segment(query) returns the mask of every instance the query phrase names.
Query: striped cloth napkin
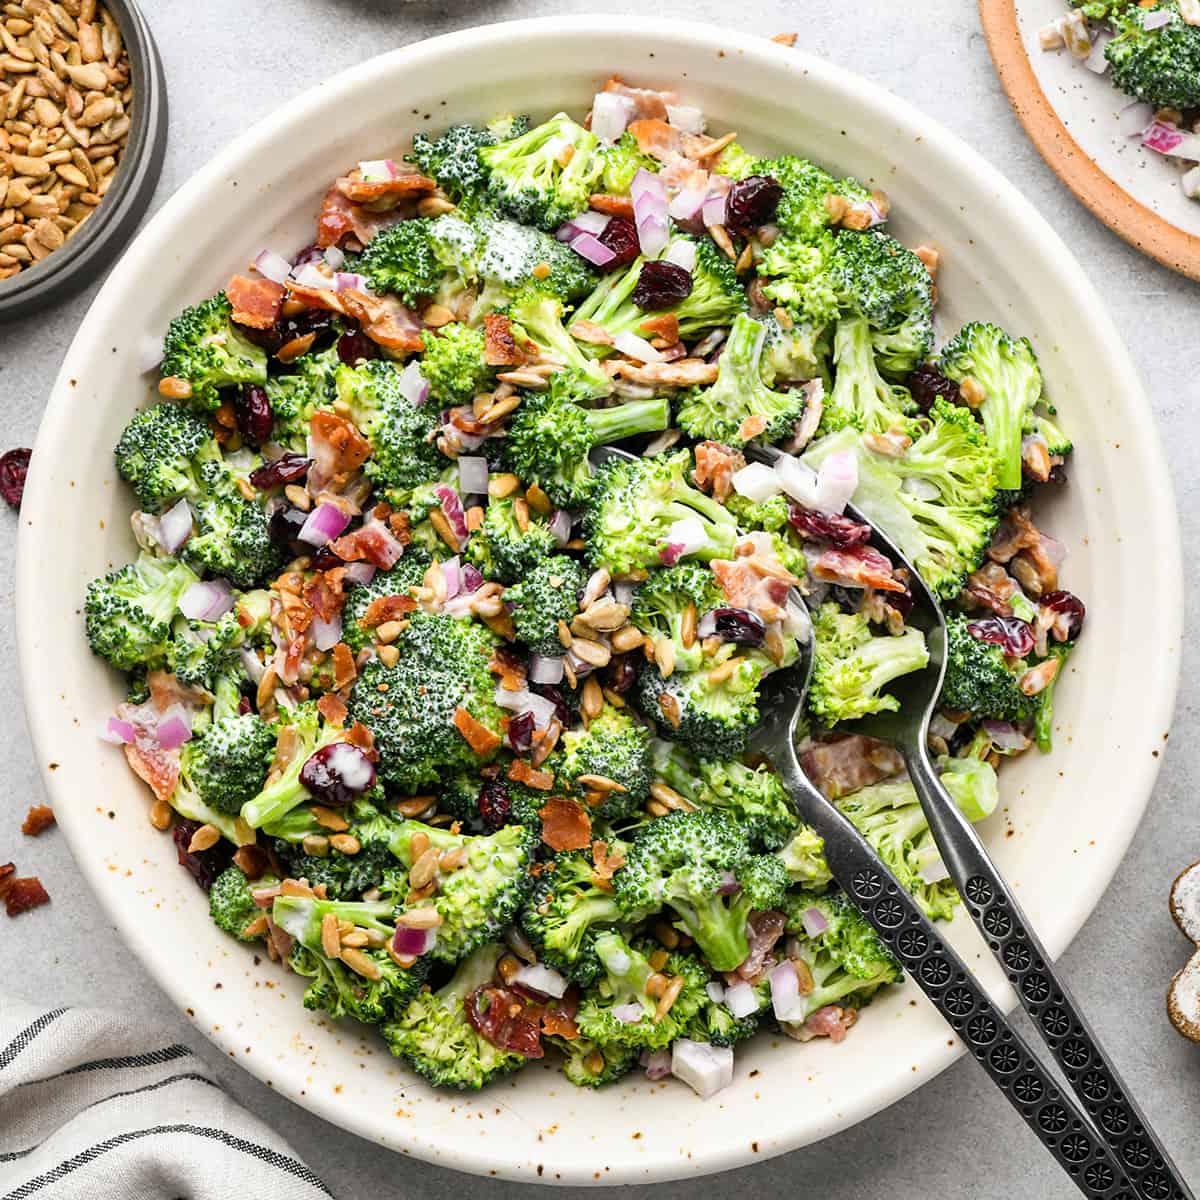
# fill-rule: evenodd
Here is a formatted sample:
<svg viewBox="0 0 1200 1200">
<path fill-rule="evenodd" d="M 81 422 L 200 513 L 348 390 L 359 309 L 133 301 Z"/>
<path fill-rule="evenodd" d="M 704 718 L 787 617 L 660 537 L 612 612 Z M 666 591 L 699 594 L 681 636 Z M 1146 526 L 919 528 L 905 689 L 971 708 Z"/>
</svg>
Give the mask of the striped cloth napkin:
<svg viewBox="0 0 1200 1200">
<path fill-rule="evenodd" d="M 282 1138 L 231 1100 L 187 1047 L 157 1034 L 135 1018 L 91 1008 L 48 1008 L 26 1005 L 0 994 L 0 1200 L 94 1200 L 98 1197 L 145 1200 L 187 1196 L 190 1200 L 226 1200 L 236 1194 L 262 1200 L 319 1200 L 332 1194 Z"/>
</svg>

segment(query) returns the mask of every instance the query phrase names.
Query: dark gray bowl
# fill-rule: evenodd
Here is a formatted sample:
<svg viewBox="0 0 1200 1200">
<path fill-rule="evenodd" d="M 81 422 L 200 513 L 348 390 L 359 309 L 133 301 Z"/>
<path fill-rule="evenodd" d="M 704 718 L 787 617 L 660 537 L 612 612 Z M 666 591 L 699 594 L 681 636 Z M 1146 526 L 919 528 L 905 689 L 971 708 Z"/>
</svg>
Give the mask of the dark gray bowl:
<svg viewBox="0 0 1200 1200">
<path fill-rule="evenodd" d="M 19 319 L 40 308 L 63 299 L 100 278 L 103 271 L 131 238 L 151 199 L 161 171 L 167 139 L 167 94 L 161 59 L 147 23 L 132 0 L 102 0 L 120 26 L 131 65 L 134 100 L 132 120 L 128 141 L 113 183 L 95 213 L 76 236 L 37 265 L 0 282 L 0 321 Z"/>
</svg>

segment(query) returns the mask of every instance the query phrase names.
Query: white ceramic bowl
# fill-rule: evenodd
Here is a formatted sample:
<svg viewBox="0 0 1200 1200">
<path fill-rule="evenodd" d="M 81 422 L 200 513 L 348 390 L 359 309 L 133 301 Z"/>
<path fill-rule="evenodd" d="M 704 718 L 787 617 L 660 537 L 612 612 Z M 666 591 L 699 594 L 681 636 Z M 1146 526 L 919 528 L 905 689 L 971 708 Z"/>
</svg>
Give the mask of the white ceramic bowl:
<svg viewBox="0 0 1200 1200">
<path fill-rule="evenodd" d="M 414 132 L 502 111 L 584 110 L 598 84 L 615 70 L 629 81 L 678 87 L 722 129 L 734 128 L 754 150 L 794 150 L 885 187 L 893 197 L 899 237 L 934 242 L 943 250 L 941 319 L 949 329 L 968 316 L 992 318 L 1034 337 L 1054 400 L 1077 441 L 1069 485 L 1053 506 L 1050 528 L 1072 548 L 1065 583 L 1089 601 L 1088 629 L 1060 692 L 1058 750 L 1051 759 L 1030 754 L 1004 775 L 1004 810 L 989 824 L 988 841 L 1053 953 L 1066 946 L 1110 880 L 1150 796 L 1177 680 L 1182 583 L 1172 494 L 1149 406 L 1105 308 L 1062 243 L 1009 182 L 935 123 L 864 80 L 756 37 L 673 22 L 584 17 L 498 25 L 443 37 L 383 56 L 316 88 L 246 133 L 171 198 L 114 270 L 70 348 L 44 420 L 24 501 L 18 589 L 20 644 L 30 722 L 58 819 L 101 903 L 153 975 L 207 1037 L 278 1091 L 338 1125 L 409 1154 L 475 1173 L 561 1183 L 627 1183 L 715 1171 L 792 1149 L 849 1126 L 908 1093 L 953 1061 L 961 1048 L 912 985 L 886 993 L 842 1046 L 761 1037 L 739 1051 L 735 1083 L 706 1103 L 675 1081 L 651 1084 L 638 1077 L 595 1095 L 536 1065 L 477 1096 L 435 1094 L 393 1061 L 373 1034 L 320 1020 L 300 1007 L 301 984 L 218 933 L 170 841 L 147 823 L 148 793 L 95 731 L 121 695 L 120 680 L 86 648 L 78 609 L 87 580 L 132 556 L 130 497 L 115 477 L 110 450 L 134 408 L 151 397 L 138 365 L 143 345 L 183 306 L 211 293 L 261 247 L 295 248 L 311 239 L 314 213 L 326 182 L 354 161 L 400 151 Z M 952 938 L 1006 1003 L 1005 984 L 965 918 L 957 921 Z"/>
</svg>

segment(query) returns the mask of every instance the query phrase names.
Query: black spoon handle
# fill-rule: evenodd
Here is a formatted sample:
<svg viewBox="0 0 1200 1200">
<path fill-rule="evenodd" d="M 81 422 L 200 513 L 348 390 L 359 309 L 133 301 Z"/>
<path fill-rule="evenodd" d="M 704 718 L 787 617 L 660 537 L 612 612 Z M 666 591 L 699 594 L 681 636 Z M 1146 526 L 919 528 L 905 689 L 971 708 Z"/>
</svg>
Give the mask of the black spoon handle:
<svg viewBox="0 0 1200 1200">
<path fill-rule="evenodd" d="M 1128 1091 L 997 868 L 993 864 L 971 824 L 952 801 L 923 749 L 903 748 L 910 775 L 944 862 L 968 909 L 1048 1048 L 1099 1131 L 1104 1137 L 1142 1200 L 1194 1200 L 1193 1194 Z"/>
</svg>

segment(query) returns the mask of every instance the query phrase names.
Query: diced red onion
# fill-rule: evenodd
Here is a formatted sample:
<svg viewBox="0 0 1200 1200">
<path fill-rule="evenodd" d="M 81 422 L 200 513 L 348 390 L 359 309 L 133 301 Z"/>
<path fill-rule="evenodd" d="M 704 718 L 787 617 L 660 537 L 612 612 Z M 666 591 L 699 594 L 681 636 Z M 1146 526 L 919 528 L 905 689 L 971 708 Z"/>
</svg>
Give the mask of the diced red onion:
<svg viewBox="0 0 1200 1200">
<path fill-rule="evenodd" d="M 697 253 L 696 243 L 690 240 L 681 238 L 673 240 L 663 257 L 665 261 L 672 262 L 690 273 L 694 271 Z"/>
<path fill-rule="evenodd" d="M 937 500 L 941 494 L 939 488 L 929 480 L 916 476 L 906 476 L 903 480 L 901 486 L 904 491 L 922 501 L 930 501 Z"/>
<path fill-rule="evenodd" d="M 169 751 L 176 749 L 189 740 L 192 735 L 190 723 L 175 711 L 181 706 L 172 706 L 165 718 L 159 722 L 156 731 L 156 738 L 162 748 Z"/>
<path fill-rule="evenodd" d="M 397 954 L 406 957 L 418 957 L 425 953 L 432 947 L 436 940 L 436 929 L 418 929 L 398 924 L 393 939 L 393 948 Z"/>
<path fill-rule="evenodd" d="M 97 735 L 104 741 L 114 744 L 125 744 L 132 743 L 136 737 L 136 728 L 132 723 L 121 718 L 109 716 Z"/>
<path fill-rule="evenodd" d="M 362 180 L 366 182 L 387 182 L 396 178 L 396 168 L 394 162 L 390 159 L 360 161 L 358 165 Z"/>
<path fill-rule="evenodd" d="M 703 112 L 697 107 L 685 105 L 676 105 L 666 104 L 668 124 L 684 133 L 697 134 L 704 134 L 706 124 Z"/>
<path fill-rule="evenodd" d="M 219 579 L 210 581 L 199 581 L 189 586 L 180 597 L 178 606 L 181 613 L 190 620 L 213 622 L 218 620 L 233 608 L 234 602 L 231 588 L 227 581 Z"/>
<path fill-rule="evenodd" d="M 680 545 L 679 557 L 683 557 L 703 547 L 709 541 L 703 522 L 697 517 L 687 517 L 675 521 L 670 527 L 667 533 L 668 544 Z"/>
<path fill-rule="evenodd" d="M 706 228 L 724 224 L 727 216 L 727 193 L 715 193 L 711 189 L 702 206 L 702 220 Z"/>
<path fill-rule="evenodd" d="M 709 998 L 713 1003 L 720 1004 L 724 1002 L 725 994 L 725 988 L 718 980 L 711 980 L 706 986 L 706 992 Z"/>
<path fill-rule="evenodd" d="M 467 563 L 462 566 L 462 588 L 464 594 L 470 594 L 482 587 L 484 580 L 483 576 L 473 564 Z"/>
<path fill-rule="evenodd" d="M 488 491 L 489 470 L 487 458 L 480 456 L 462 456 L 458 458 L 459 484 L 463 494 L 484 494 Z"/>
<path fill-rule="evenodd" d="M 568 650 L 565 656 L 567 663 L 571 668 L 576 677 L 583 677 L 595 670 L 594 665 L 580 657 L 572 650 Z"/>
<path fill-rule="evenodd" d="M 559 547 L 564 547 L 571 540 L 572 520 L 570 511 L 558 508 L 553 514 L 548 524 L 549 529 Z"/>
<path fill-rule="evenodd" d="M 817 496 L 818 475 L 812 469 L 791 455 L 782 454 L 775 460 L 774 467 L 782 490 L 806 508 L 818 509 Z"/>
<path fill-rule="evenodd" d="M 399 375 L 398 385 L 400 393 L 414 406 L 421 406 L 427 398 L 429 389 L 428 383 L 420 370 L 419 364 L 415 361 L 410 361 Z"/>
<path fill-rule="evenodd" d="M 948 741 L 954 737 L 958 728 L 957 724 L 947 718 L 940 712 L 935 712 L 930 720 L 929 727 L 930 734 Z"/>
<path fill-rule="evenodd" d="M 140 345 L 138 355 L 139 372 L 145 374 L 159 370 L 163 357 L 163 349 L 161 339 L 148 337 L 143 339 Z"/>
<path fill-rule="evenodd" d="M 350 516 L 339 507 L 330 503 L 324 502 L 319 504 L 308 516 L 297 535 L 297 539 L 315 547 L 321 547 L 341 535 L 350 522 Z"/>
<path fill-rule="evenodd" d="M 723 873 L 720 885 L 718 887 L 717 894 L 723 896 L 733 895 L 737 893 L 741 890 L 741 886 L 737 879 L 735 874 L 728 870 Z"/>
<path fill-rule="evenodd" d="M 1184 155 L 1180 148 L 1185 142 L 1185 135 L 1174 125 L 1154 119 L 1142 134 L 1141 144 L 1161 154 L 1195 158 L 1200 156 L 1200 152 Z"/>
<path fill-rule="evenodd" d="M 529 668 L 529 678 L 531 682 L 543 685 L 556 685 L 562 681 L 564 674 L 564 664 L 562 656 L 552 657 L 537 654 L 533 654 L 530 659 Z"/>
<path fill-rule="evenodd" d="M 690 221 L 696 218 L 703 206 L 708 196 L 707 184 L 701 188 L 688 188 L 681 190 L 668 204 L 668 214 L 674 219 L 680 221 Z"/>
<path fill-rule="evenodd" d="M 556 716 L 557 708 L 554 701 L 524 689 L 513 691 L 497 686 L 495 694 L 495 701 L 498 706 L 516 713 L 529 712 L 533 714 L 536 728 L 545 729 Z"/>
<path fill-rule="evenodd" d="M 257 685 L 265 674 L 265 665 L 254 650 L 247 646 L 242 646 L 239 652 L 239 656 L 247 675 L 251 682 Z"/>
<path fill-rule="evenodd" d="M 1140 138 L 1154 118 L 1154 107 L 1148 103 L 1140 101 L 1136 101 L 1123 107 L 1118 114 L 1118 130 L 1125 136 L 1131 138 L 1136 137 Z"/>
<path fill-rule="evenodd" d="M 162 547 L 169 554 L 175 554 L 191 534 L 192 527 L 192 514 L 188 501 L 181 499 L 159 518 L 159 529 Z"/>
<path fill-rule="evenodd" d="M 465 514 L 460 497 L 454 489 L 442 483 L 434 489 L 439 500 L 442 511 L 456 536 L 461 541 L 467 539 L 468 531 Z"/>
<path fill-rule="evenodd" d="M 1171 23 L 1173 16 L 1171 10 L 1163 9 L 1149 12 L 1142 16 L 1142 28 L 1147 31 L 1154 31 Z"/>
<path fill-rule="evenodd" d="M 569 242 L 580 233 L 587 233 L 597 237 L 606 229 L 611 219 L 610 215 L 593 210 L 586 210 L 562 224 L 557 230 L 555 236 L 560 242 Z"/>
<path fill-rule="evenodd" d="M 612 249 L 600 242 L 598 238 L 588 232 L 583 232 L 576 235 L 569 244 L 571 249 L 591 264 L 600 267 L 606 266 L 616 258 L 616 254 Z"/>
<path fill-rule="evenodd" d="M 469 434 L 452 426 L 446 426 L 449 428 L 453 428 L 454 436 L 465 450 L 477 450 L 481 448 L 488 439 L 488 434 Z"/>
<path fill-rule="evenodd" d="M 648 1080 L 653 1081 L 661 1080 L 671 1074 L 671 1052 L 669 1048 L 662 1048 L 651 1052 L 643 1052 L 641 1062 Z"/>
<path fill-rule="evenodd" d="M 294 273 L 293 278 L 296 283 L 302 286 L 322 290 L 334 290 L 336 286 L 336 281 L 332 273 L 321 269 L 315 262 L 305 264 Z"/>
<path fill-rule="evenodd" d="M 659 548 L 659 558 L 664 566 L 675 566 L 683 555 L 684 548 L 683 544 L 678 542 L 665 542 Z"/>
<path fill-rule="evenodd" d="M 649 342 L 630 331 L 624 331 L 615 335 L 613 342 L 615 348 L 622 353 L 633 359 L 646 363 L 661 362 L 663 357 Z"/>
<path fill-rule="evenodd" d="M 693 347 L 691 352 L 694 357 L 705 358 L 724 343 L 727 334 L 727 330 L 720 328 L 711 331 Z"/>
<path fill-rule="evenodd" d="M 778 494 L 781 490 L 780 475 L 765 463 L 751 462 L 733 474 L 731 482 L 735 492 L 755 503 L 761 503 Z"/>
<path fill-rule="evenodd" d="M 371 583 L 377 569 L 374 565 L 363 561 L 347 563 L 344 573 L 344 579 L 349 582 L 363 585 Z"/>
<path fill-rule="evenodd" d="M 849 451 L 839 451 L 829 455 L 821 464 L 818 473 L 816 492 L 817 508 L 823 512 L 842 514 L 858 485 L 858 462 L 856 454 Z"/>
<path fill-rule="evenodd" d="M 985 731 L 997 750 L 1004 751 L 1021 751 L 1028 747 L 1029 739 L 1010 722 L 991 720 L 985 720 L 982 724 Z"/>
<path fill-rule="evenodd" d="M 806 935 L 810 938 L 815 938 L 828 930 L 828 922 L 823 913 L 817 907 L 808 907 L 801 915 L 801 919 Z"/>
<path fill-rule="evenodd" d="M 785 605 L 785 616 L 781 623 L 781 630 L 786 636 L 805 641 L 811 633 L 811 620 L 808 610 L 802 601 L 790 592 Z"/>
<path fill-rule="evenodd" d="M 783 1022 L 798 1023 L 805 1019 L 807 1007 L 805 999 L 800 993 L 798 976 L 792 963 L 785 960 L 772 969 L 769 976 L 773 1010 L 777 1019 Z"/>
<path fill-rule="evenodd" d="M 759 1007 L 759 1000 L 752 986 L 744 980 L 730 985 L 725 989 L 724 998 L 724 1003 L 734 1017 L 739 1020 L 749 1016 L 758 1011 Z"/>
<path fill-rule="evenodd" d="M 672 1056 L 671 1073 L 694 1090 L 701 1098 L 708 1098 L 732 1083 L 733 1077 L 734 1053 L 731 1047 L 718 1047 L 688 1039 L 676 1039 L 671 1048 Z"/>
<path fill-rule="evenodd" d="M 567 989 L 567 980 L 557 971 L 540 963 L 521 966 L 513 976 L 514 981 L 544 996 L 561 999 Z"/>
<path fill-rule="evenodd" d="M 346 255 L 338 246 L 329 246 L 324 250 L 323 255 L 324 260 L 329 267 L 336 272 L 340 271 L 345 264 Z"/>
<path fill-rule="evenodd" d="M 656 258 L 665 249 L 669 239 L 668 207 L 666 190 L 662 180 L 655 174 L 641 167 L 632 181 L 630 191 L 634 203 L 635 219 L 641 250 L 649 258 Z"/>
<path fill-rule="evenodd" d="M 637 1001 L 613 1007 L 612 1014 L 621 1023 L 632 1024 L 636 1023 L 642 1019 L 644 1011 L 641 1005 Z"/>
<path fill-rule="evenodd" d="M 254 262 L 257 271 L 265 278 L 282 285 L 291 273 L 291 266 L 290 262 L 278 254 L 264 249 L 255 257 Z"/>
<path fill-rule="evenodd" d="M 1181 178 L 1181 185 L 1185 195 L 1190 199 L 1200 198 L 1200 166 L 1195 166 L 1188 170 Z"/>
<path fill-rule="evenodd" d="M 340 613 L 334 615 L 331 619 L 325 620 L 318 617 L 313 619 L 309 627 L 313 637 L 316 650 L 324 652 L 330 650 L 341 641 L 342 633 L 342 621 Z"/>
<path fill-rule="evenodd" d="M 370 292 L 369 284 L 365 276 L 355 273 L 335 272 L 336 291 L 347 291 Z"/>
<path fill-rule="evenodd" d="M 637 584 L 627 580 L 613 581 L 612 588 L 613 596 L 617 603 L 628 606 L 632 605 L 637 588 Z"/>
<path fill-rule="evenodd" d="M 590 127 L 592 133 L 603 142 L 614 142 L 621 137 L 634 113 L 635 107 L 631 99 L 616 92 L 602 92 L 596 94 L 593 99 Z"/>
<path fill-rule="evenodd" d="M 459 595 L 462 590 L 462 577 L 460 560 L 457 555 L 441 563 L 442 572 L 446 588 L 446 598 L 450 599 Z"/>
<path fill-rule="evenodd" d="M 1105 55 L 1105 48 L 1114 35 L 1110 30 L 1100 30 L 1094 37 L 1090 51 L 1083 64 L 1090 70 L 1098 75 L 1102 75 L 1108 70 L 1109 63 Z"/>
</svg>

